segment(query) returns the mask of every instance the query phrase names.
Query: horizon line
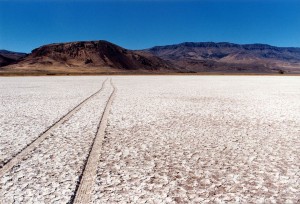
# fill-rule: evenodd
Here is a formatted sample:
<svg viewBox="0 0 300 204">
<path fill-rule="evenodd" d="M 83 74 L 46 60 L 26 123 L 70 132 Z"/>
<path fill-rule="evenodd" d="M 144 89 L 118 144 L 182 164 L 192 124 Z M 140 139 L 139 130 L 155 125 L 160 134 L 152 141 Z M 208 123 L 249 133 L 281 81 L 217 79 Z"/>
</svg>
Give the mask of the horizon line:
<svg viewBox="0 0 300 204">
<path fill-rule="evenodd" d="M 113 44 L 126 49 L 129 50 L 143 50 L 150 49 L 156 47 L 160 47 L 169 46 L 178 45 L 186 43 L 213 43 L 217 44 L 224 43 L 238 45 L 265 45 L 273 47 L 282 48 L 300 48 L 300 47 L 296 46 L 279 46 L 266 43 L 257 42 L 249 43 L 239 43 L 227 41 L 185 41 L 177 43 L 169 44 L 158 45 L 154 45 L 149 47 L 138 49 L 130 49 L 108 40 L 101 39 L 99 40 L 84 40 L 72 41 L 54 42 L 41 45 L 34 48 L 29 52 L 22 51 L 16 50 L 12 50 L 4 48 L 0 48 L 0 50 L 3 50 L 13 52 L 24 53 L 28 54 L 32 52 L 33 50 L 44 46 L 58 44 L 70 43 L 81 42 L 105 41 Z"/>
</svg>

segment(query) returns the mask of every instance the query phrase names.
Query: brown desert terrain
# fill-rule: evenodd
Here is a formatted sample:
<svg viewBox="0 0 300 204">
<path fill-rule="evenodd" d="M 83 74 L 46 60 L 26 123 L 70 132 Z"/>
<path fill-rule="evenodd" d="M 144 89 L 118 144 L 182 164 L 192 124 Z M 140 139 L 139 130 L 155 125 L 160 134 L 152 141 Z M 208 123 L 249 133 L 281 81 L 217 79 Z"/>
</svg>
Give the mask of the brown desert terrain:
<svg viewBox="0 0 300 204">
<path fill-rule="evenodd" d="M 106 41 L 88 41 L 84 42 L 76 42 L 52 44 L 43 46 L 33 50 L 29 55 L 15 64 L 1 68 L 3 72 L 24 73 L 28 72 L 34 74 L 34 73 L 59 74 L 67 73 L 72 74 L 89 74 L 112 73 L 116 72 L 121 73 L 126 72 L 133 72 L 137 70 L 140 72 L 147 72 L 152 71 L 157 72 L 162 71 L 164 72 L 175 71 L 174 66 L 170 63 L 157 57 L 152 54 L 147 52 L 133 51 L 125 49 Z"/>
<path fill-rule="evenodd" d="M 29 54 L 8 52 L 7 50 L 5 55 L 0 52 L 0 75 L 56 75 L 105 74 L 172 74 L 176 73 L 221 74 L 300 74 L 300 48 L 284 48 L 261 44 L 249 44 L 243 45 L 228 43 L 221 43 L 205 42 L 195 43 L 191 42 L 165 46 L 157 46 L 149 49 L 141 50 L 129 50 L 109 42 L 101 40 L 99 41 L 88 41 L 60 43 L 45 45 L 35 49 Z"/>
<path fill-rule="evenodd" d="M 206 42 L 195 43 L 190 42 L 174 45 L 162 46 L 158 46 L 145 50 L 151 53 L 177 65 L 185 68 L 194 72 L 221 72 L 226 73 L 230 72 L 251 73 L 300 73 L 300 48 L 284 48 L 272 46 L 264 44 L 248 44 L 242 45 L 223 42 L 222 43 Z"/>
</svg>

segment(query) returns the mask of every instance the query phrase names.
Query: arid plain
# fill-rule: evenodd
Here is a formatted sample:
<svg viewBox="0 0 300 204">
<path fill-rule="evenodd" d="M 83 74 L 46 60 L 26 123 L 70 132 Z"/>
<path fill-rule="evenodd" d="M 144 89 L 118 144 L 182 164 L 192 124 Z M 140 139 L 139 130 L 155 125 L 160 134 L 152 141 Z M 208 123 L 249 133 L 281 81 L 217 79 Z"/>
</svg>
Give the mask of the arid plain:
<svg viewBox="0 0 300 204">
<path fill-rule="evenodd" d="M 300 76 L 56 76 L 51 77 L 0 77 L 0 203 L 300 203 Z"/>
</svg>

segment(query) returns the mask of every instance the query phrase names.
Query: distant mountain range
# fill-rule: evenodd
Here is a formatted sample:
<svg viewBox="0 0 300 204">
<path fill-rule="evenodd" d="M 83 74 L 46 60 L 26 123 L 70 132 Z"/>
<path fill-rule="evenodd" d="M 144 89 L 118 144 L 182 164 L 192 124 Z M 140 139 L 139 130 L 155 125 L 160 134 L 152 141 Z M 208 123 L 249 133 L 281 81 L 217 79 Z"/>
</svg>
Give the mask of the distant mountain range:
<svg viewBox="0 0 300 204">
<path fill-rule="evenodd" d="M 300 48 L 283 48 L 262 44 L 248 44 L 242 45 L 230 43 L 224 43 L 202 42 L 199 43 L 187 42 L 182 44 L 163 46 L 158 46 L 145 50 L 161 58 L 177 65 L 177 66 L 184 67 L 189 70 L 196 72 L 255 72 L 253 73 L 262 72 L 275 72 L 279 71 L 290 72 L 300 72 Z"/>
<path fill-rule="evenodd" d="M 57 43 L 43 46 L 33 50 L 30 54 L 11 52 L 4 50 L 0 50 L 0 73 L 52 73 L 114 73 L 170 73 L 174 72 L 187 73 L 209 72 L 224 73 L 300 73 L 300 48 L 286 48 L 278 47 L 262 44 L 250 44 L 242 45 L 230 43 L 198 42 L 200 43 L 188 42 L 174 45 L 158 46 L 143 50 L 129 50 L 106 41 L 86 41 L 82 42 Z"/>
<path fill-rule="evenodd" d="M 27 55 L 26 53 L 14 52 L 13 52 L 6 50 L 0 50 L 0 67 L 3 66 L 4 66 L 18 62 L 19 60 Z"/>
</svg>

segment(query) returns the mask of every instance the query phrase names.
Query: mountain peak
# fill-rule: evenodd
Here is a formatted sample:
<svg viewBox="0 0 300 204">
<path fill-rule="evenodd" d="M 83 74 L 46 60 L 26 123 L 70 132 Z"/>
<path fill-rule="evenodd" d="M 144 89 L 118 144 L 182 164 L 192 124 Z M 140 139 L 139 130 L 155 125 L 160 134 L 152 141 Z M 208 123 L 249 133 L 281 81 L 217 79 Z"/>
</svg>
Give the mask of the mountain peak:
<svg viewBox="0 0 300 204">
<path fill-rule="evenodd" d="M 149 53 L 128 50 L 112 43 L 102 40 L 97 41 L 81 41 L 62 43 L 56 43 L 45 45 L 35 49 L 24 59 L 17 64 L 26 67 L 31 67 L 33 68 L 44 67 L 87 68 L 95 68 L 100 69 L 104 68 L 108 69 L 135 70 L 169 70 L 174 68 L 169 63 Z"/>
</svg>

